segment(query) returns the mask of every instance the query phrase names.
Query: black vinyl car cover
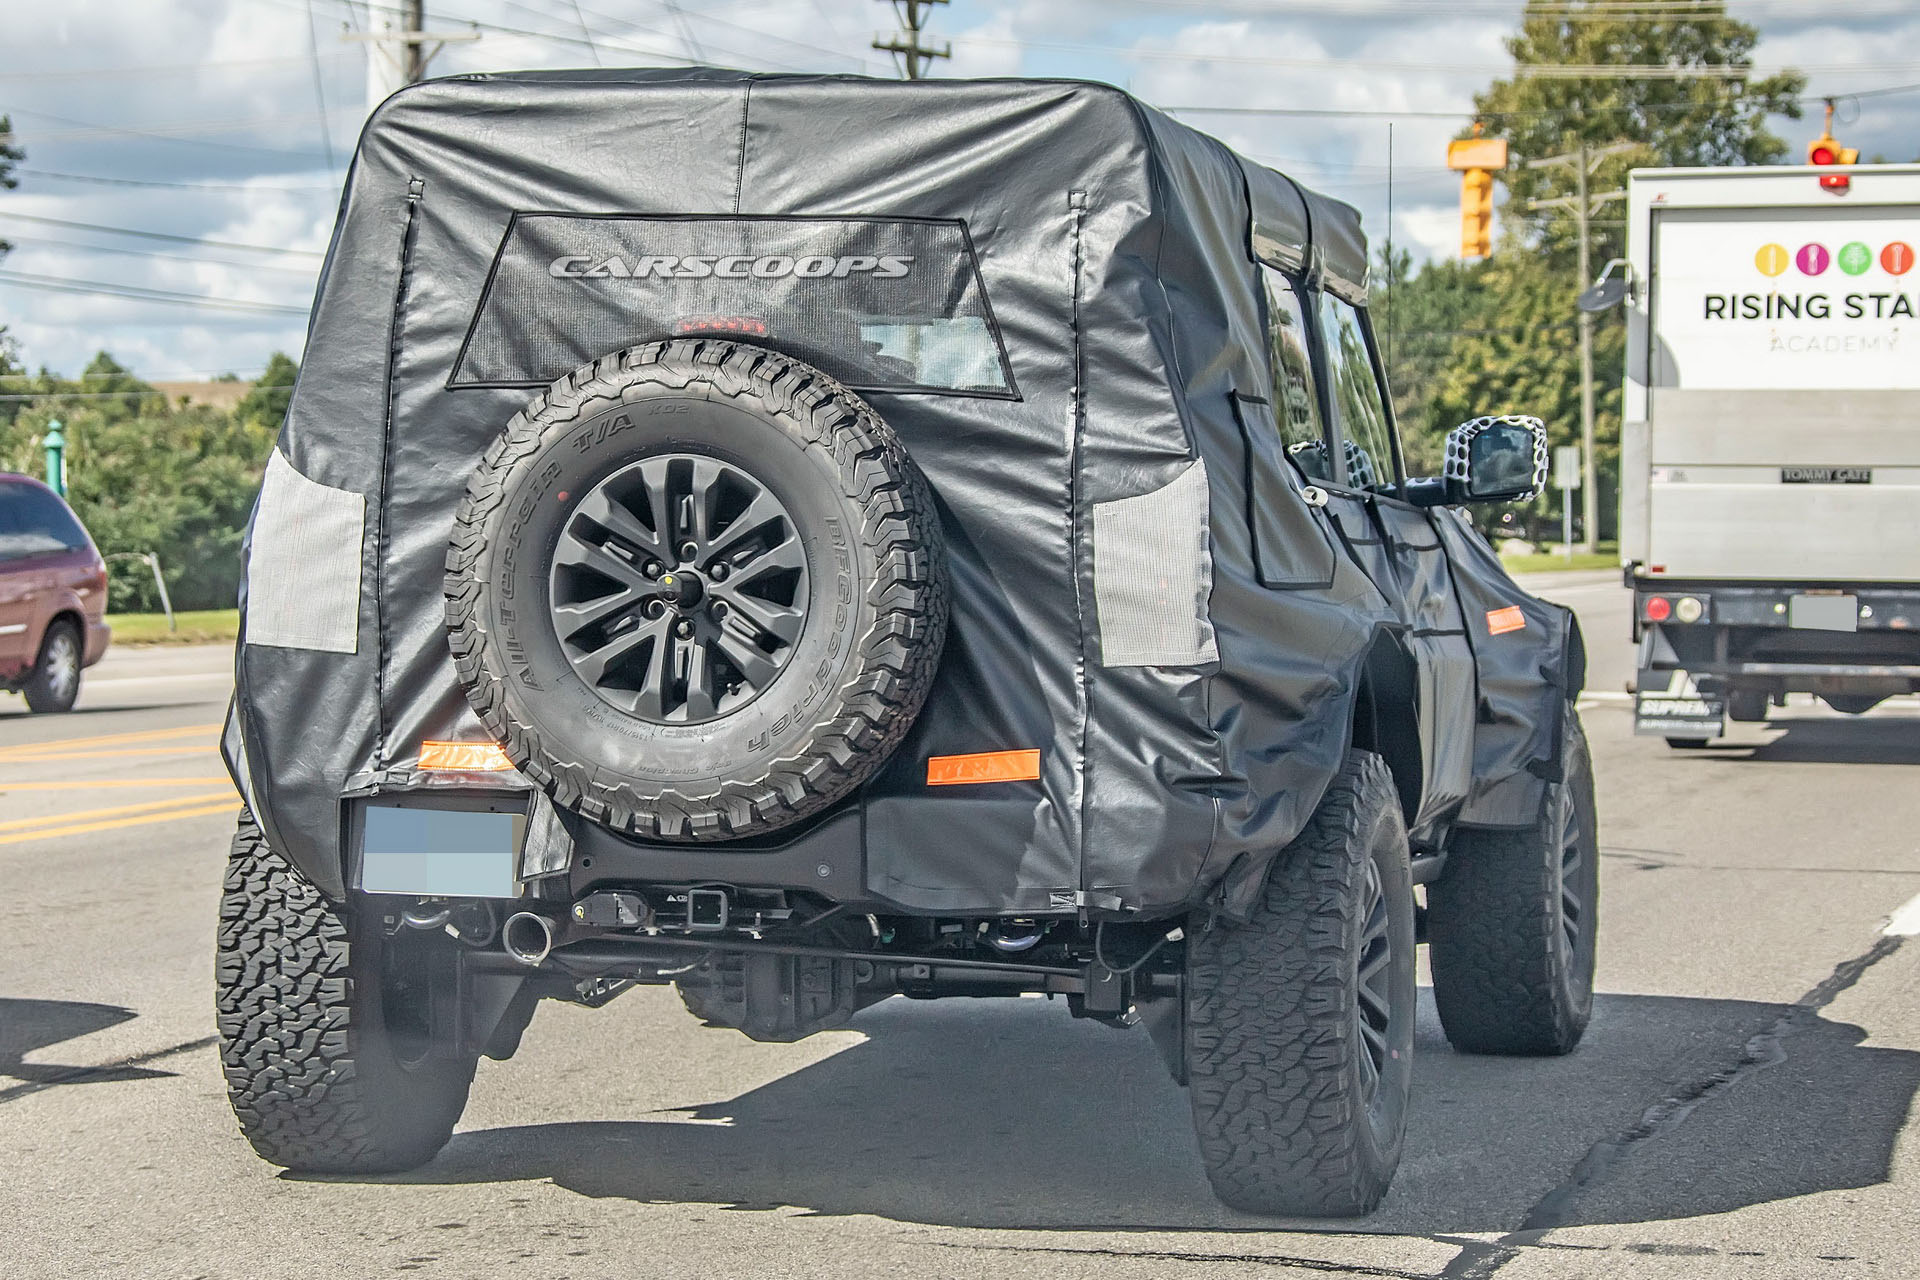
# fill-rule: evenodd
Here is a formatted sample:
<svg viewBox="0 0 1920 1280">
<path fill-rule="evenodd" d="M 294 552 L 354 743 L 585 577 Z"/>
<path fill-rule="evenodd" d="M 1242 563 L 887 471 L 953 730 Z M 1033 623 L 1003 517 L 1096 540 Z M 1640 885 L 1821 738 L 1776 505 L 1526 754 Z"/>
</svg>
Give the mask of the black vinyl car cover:
<svg viewBox="0 0 1920 1280">
<path fill-rule="evenodd" d="M 480 456 L 537 386 L 604 352 L 663 336 L 654 317 L 555 305 L 550 288 L 563 272 L 637 271 L 621 229 L 698 216 L 706 228 L 765 227 L 768 220 L 925 225 L 922 245 L 967 259 L 944 305 L 977 348 L 936 385 L 902 386 L 823 335 L 810 357 L 858 388 L 906 444 L 937 495 L 951 575 L 952 626 L 936 685 L 903 748 L 857 797 L 870 902 L 927 913 L 1170 912 L 1225 889 L 1231 911 L 1308 818 L 1349 745 L 1355 696 L 1369 661 L 1410 627 L 1277 455 L 1264 397 L 1273 385 L 1256 256 L 1364 305 L 1367 249 L 1356 216 L 1105 86 L 1073 82 L 899 82 L 676 69 L 467 76 L 409 87 L 377 110 L 361 138 L 313 312 L 304 363 L 248 534 L 236 700 L 225 742 L 238 785 L 274 843 L 331 896 L 350 887 L 346 798 L 446 784 L 415 769 L 421 741 L 484 738 L 456 680 L 445 633 L 442 579 L 454 515 Z M 1525 598 L 1457 515 L 1437 513 L 1468 613 L 1518 604 L 1533 626 L 1476 646 L 1481 682 L 1466 821 L 1522 823 L 1558 763 L 1557 726 L 1574 688 L 1565 613 Z M 929 756 L 1024 748 L 1041 751 L 1038 781 L 928 788 Z M 528 786 L 512 772 L 458 785 Z"/>
</svg>

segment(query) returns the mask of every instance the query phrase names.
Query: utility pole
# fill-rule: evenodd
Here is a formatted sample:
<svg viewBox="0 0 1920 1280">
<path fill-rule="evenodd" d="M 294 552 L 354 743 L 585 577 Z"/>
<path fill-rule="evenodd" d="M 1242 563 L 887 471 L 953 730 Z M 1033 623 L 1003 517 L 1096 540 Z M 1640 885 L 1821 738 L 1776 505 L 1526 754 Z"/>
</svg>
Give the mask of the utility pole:
<svg viewBox="0 0 1920 1280">
<path fill-rule="evenodd" d="M 370 30 L 365 33 L 347 33 L 344 40 L 369 44 L 367 74 L 367 109 L 369 113 L 393 93 L 426 77 L 428 64 L 446 44 L 480 39 L 478 31 L 459 33 L 433 33 L 425 30 L 425 0 L 398 0 L 401 26 L 396 30 L 391 22 L 381 18 L 376 26 L 372 20 L 372 7 L 368 9 Z"/>
<path fill-rule="evenodd" d="M 1578 240 L 1578 273 L 1584 290 L 1591 274 L 1591 219 L 1610 202 L 1626 197 L 1623 188 L 1590 195 L 1590 178 L 1607 157 L 1639 148 L 1640 143 L 1622 142 L 1595 149 L 1582 142 L 1576 152 L 1526 162 L 1528 168 L 1564 167 L 1573 170 L 1576 183 L 1575 195 L 1529 202 L 1532 209 L 1557 208 L 1570 209 L 1574 216 Z M 1583 551 L 1591 555 L 1597 551 L 1598 519 L 1597 467 L 1594 447 L 1596 409 L 1592 349 L 1594 315 L 1583 310 L 1577 314 L 1581 376 Z"/>
<path fill-rule="evenodd" d="M 934 5 L 945 4 L 950 0 L 891 0 L 901 23 L 901 33 L 884 40 L 877 35 L 871 44 L 874 49 L 898 55 L 904 78 L 910 80 L 923 79 L 923 71 L 929 69 L 934 59 L 951 58 L 951 45 L 946 43 L 937 49 L 921 42 L 925 21 Z"/>
</svg>

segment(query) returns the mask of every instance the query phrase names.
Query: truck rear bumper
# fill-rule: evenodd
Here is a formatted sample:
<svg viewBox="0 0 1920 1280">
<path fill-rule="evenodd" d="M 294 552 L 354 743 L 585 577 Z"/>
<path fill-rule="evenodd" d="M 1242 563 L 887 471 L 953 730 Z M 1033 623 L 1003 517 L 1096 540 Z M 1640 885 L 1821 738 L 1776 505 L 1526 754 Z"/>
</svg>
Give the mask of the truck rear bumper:
<svg viewBox="0 0 1920 1280">
<path fill-rule="evenodd" d="M 1732 698 L 1735 719 L 1759 719 L 1769 700 L 1804 692 L 1869 706 L 1879 698 L 1920 691 L 1920 588 L 1888 584 L 1745 583 L 1635 579 L 1634 634 L 1639 644 L 1636 732 L 1672 738 L 1719 737 Z"/>
</svg>

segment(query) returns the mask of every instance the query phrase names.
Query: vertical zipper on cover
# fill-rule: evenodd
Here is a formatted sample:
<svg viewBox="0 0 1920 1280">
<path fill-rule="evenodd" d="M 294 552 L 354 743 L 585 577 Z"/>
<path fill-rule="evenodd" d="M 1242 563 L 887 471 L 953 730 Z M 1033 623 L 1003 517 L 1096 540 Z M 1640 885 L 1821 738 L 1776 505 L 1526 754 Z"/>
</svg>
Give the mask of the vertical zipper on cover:
<svg viewBox="0 0 1920 1280">
<path fill-rule="evenodd" d="M 1068 192 L 1071 244 L 1072 384 L 1070 394 L 1070 445 L 1068 497 L 1071 564 L 1079 643 L 1074 666 L 1078 764 L 1076 783 L 1073 847 L 1081 920 L 1087 920 L 1087 871 L 1085 839 L 1090 801 L 1088 745 L 1090 737 L 1087 604 L 1080 582 L 1086 559 L 1082 531 L 1082 454 L 1085 423 L 1085 367 L 1081 319 L 1085 252 L 1083 238 L 1088 196 L 1083 189 Z"/>
<path fill-rule="evenodd" d="M 416 177 L 409 179 L 395 293 L 390 317 L 381 462 L 373 576 L 376 651 L 375 678 L 377 733 L 373 765 L 376 773 L 384 772 L 391 760 L 389 745 L 390 725 L 387 692 L 387 666 L 390 650 L 385 595 L 385 577 L 388 558 L 388 506 L 394 426 L 395 373 L 401 350 L 404 309 L 408 290 L 417 214 L 424 192 L 424 180 Z"/>
</svg>

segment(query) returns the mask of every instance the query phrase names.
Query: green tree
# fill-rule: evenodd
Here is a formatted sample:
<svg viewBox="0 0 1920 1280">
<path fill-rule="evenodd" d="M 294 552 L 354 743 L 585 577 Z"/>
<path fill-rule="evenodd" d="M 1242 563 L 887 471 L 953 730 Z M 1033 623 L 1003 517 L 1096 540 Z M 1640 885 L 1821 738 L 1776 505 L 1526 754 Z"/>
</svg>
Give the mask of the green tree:
<svg viewBox="0 0 1920 1280">
<path fill-rule="evenodd" d="M 298 371 L 292 360 L 276 355 L 260 388 L 232 411 L 190 404 L 175 405 L 104 353 L 95 357 L 80 379 L 63 379 L 43 370 L 38 375 L 0 378 L 0 389 L 32 395 L 9 422 L 0 423 L 0 468 L 30 469 L 49 419 L 61 418 L 68 438 L 69 499 L 103 553 L 158 552 L 173 601 L 181 609 L 231 606 L 237 591 L 241 536 L 284 410 L 284 388 Z M 149 571 L 135 561 L 110 561 L 109 606 L 116 611 L 148 611 L 160 607 Z"/>
<path fill-rule="evenodd" d="M 12 172 L 18 162 L 25 158 L 24 150 L 14 144 L 10 116 L 0 114 L 0 190 L 15 189 L 19 182 Z M 4 325 L 0 325 L 0 377 L 19 372 L 15 357 L 15 349 Z M 0 260 L 3 260 L 13 246 L 0 238 Z"/>
<path fill-rule="evenodd" d="M 1629 148 L 1600 162 L 1589 181 L 1594 194 L 1620 187 L 1633 166 L 1766 164 L 1783 158 L 1787 144 L 1765 127 L 1768 114 L 1798 116 L 1803 77 L 1792 71 L 1762 78 L 1751 73 L 1756 28 L 1729 17 L 1724 0 L 1660 6 L 1656 17 L 1642 0 L 1528 0 L 1518 31 L 1507 43 L 1517 68 L 1475 98 L 1476 113 L 1489 135 L 1508 139 L 1512 163 L 1499 176 L 1507 191 L 1495 255 L 1484 262 L 1435 261 L 1413 274 L 1405 262 L 1383 263 L 1378 275 L 1394 332 L 1391 373 L 1411 466 L 1430 472 L 1437 465 L 1444 433 L 1462 420 L 1485 413 L 1522 412 L 1542 416 L 1556 445 L 1578 442 L 1580 428 L 1579 371 L 1574 300 L 1586 282 L 1578 278 L 1573 220 L 1563 210 L 1535 209 L 1532 202 L 1573 195 L 1575 175 L 1565 166 L 1528 167 L 1527 162 L 1625 143 Z M 1601 537 L 1613 531 L 1624 338 L 1620 315 L 1605 316 L 1595 331 L 1596 439 Z M 1623 251 L 1624 209 L 1615 202 L 1594 217 L 1592 250 L 1594 267 Z M 1554 489 L 1526 510 L 1525 521 L 1557 536 L 1560 494 Z M 1650 77 L 1607 70 L 1626 66 L 1671 69 Z"/>
<path fill-rule="evenodd" d="M 248 422 L 266 425 L 277 431 L 286 413 L 298 371 L 298 364 L 283 353 L 276 352 L 270 357 L 266 368 L 234 410 L 236 418 Z"/>
<path fill-rule="evenodd" d="M 1532 201 L 1571 194 L 1572 174 L 1566 167 L 1527 167 L 1526 162 L 1627 141 L 1635 149 L 1603 160 L 1593 180 L 1596 192 L 1623 185 L 1626 171 L 1635 166 L 1719 166 L 1775 163 L 1785 156 L 1788 145 L 1766 127 L 1768 114 L 1798 118 L 1805 77 L 1791 70 L 1762 78 L 1751 74 L 1758 29 L 1731 17 L 1725 0 L 1662 6 L 1663 16 L 1650 17 L 1644 0 L 1528 0 L 1518 32 L 1506 41 L 1516 72 L 1475 96 L 1475 111 L 1489 135 L 1507 138 L 1514 163 L 1499 175 L 1508 195 L 1501 219 L 1510 243 L 1515 236 L 1544 245 L 1557 266 L 1571 262 L 1573 239 L 1565 218 L 1531 209 Z M 1619 252 L 1621 225 L 1617 213 L 1596 228 L 1595 263 Z M 1634 75 L 1611 68 L 1663 68 L 1657 75 Z"/>
</svg>

